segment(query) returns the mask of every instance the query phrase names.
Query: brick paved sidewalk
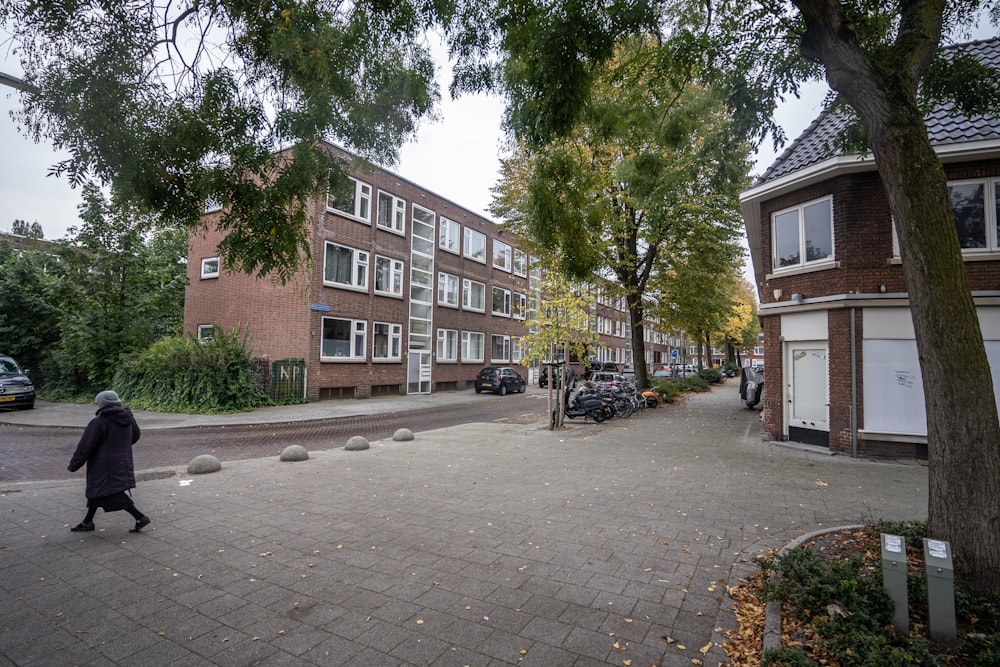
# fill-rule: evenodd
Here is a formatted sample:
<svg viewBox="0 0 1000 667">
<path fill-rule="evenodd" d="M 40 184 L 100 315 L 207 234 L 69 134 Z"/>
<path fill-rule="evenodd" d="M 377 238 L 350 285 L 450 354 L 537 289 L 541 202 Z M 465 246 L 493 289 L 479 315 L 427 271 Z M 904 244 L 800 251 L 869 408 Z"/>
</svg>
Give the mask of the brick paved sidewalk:
<svg viewBox="0 0 1000 667">
<path fill-rule="evenodd" d="M 734 624 L 725 587 L 754 570 L 751 557 L 819 527 L 886 518 L 909 519 L 926 515 L 927 467 L 912 463 L 876 463 L 819 455 L 761 442 L 759 413 L 742 410 L 732 384 L 674 405 L 601 425 L 573 424 L 563 432 L 499 424 L 474 424 L 418 434 L 415 442 L 375 442 L 369 451 L 315 451 L 306 463 L 281 463 L 274 459 L 233 462 L 214 475 L 192 476 L 177 468 L 169 478 L 140 482 L 135 501 L 154 520 L 142 535 L 129 535 L 130 516 L 98 514 L 97 533 L 69 533 L 84 511 L 83 481 L 28 484 L 0 489 L 0 665 L 575 665 L 691 666 L 693 657 L 713 666 L 725 661 L 718 628 Z"/>
</svg>

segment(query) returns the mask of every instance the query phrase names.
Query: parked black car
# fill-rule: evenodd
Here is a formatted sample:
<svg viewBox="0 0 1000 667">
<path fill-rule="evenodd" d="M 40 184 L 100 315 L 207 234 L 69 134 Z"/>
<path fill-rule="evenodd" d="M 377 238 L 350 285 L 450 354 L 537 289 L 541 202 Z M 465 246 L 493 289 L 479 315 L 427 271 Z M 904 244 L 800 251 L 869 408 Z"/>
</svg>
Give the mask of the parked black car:
<svg viewBox="0 0 1000 667">
<path fill-rule="evenodd" d="M 485 367 L 478 372 L 475 379 L 475 392 L 480 393 L 484 391 L 489 391 L 501 395 L 505 395 L 509 392 L 518 392 L 523 393 L 526 389 L 526 381 L 518 371 L 510 367 Z"/>
<path fill-rule="evenodd" d="M 0 409 L 9 407 L 23 409 L 30 409 L 34 408 L 35 396 L 34 386 L 31 381 L 14 359 L 6 355 L 0 354 Z"/>
<path fill-rule="evenodd" d="M 584 376 L 585 379 L 589 379 L 593 373 L 604 372 L 619 373 L 620 371 L 619 367 L 616 363 L 610 362 L 590 361 L 587 366 Z"/>
</svg>

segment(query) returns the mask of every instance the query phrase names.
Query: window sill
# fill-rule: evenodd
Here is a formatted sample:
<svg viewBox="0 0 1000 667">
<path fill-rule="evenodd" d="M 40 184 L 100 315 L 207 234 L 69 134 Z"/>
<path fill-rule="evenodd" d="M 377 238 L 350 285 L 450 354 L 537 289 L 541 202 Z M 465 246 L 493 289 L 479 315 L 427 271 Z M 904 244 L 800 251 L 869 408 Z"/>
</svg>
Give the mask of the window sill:
<svg viewBox="0 0 1000 667">
<path fill-rule="evenodd" d="M 1000 251 L 992 251 L 963 252 L 962 257 L 964 262 L 1000 261 Z M 895 256 L 887 259 L 887 264 L 892 265 L 902 265 L 901 257 Z"/>
<path fill-rule="evenodd" d="M 401 294 L 378 291 L 377 290 L 373 293 L 377 296 L 397 299 L 401 300 L 405 297 Z"/>
<path fill-rule="evenodd" d="M 401 363 L 402 359 L 399 357 L 394 358 L 373 358 L 372 363 L 377 364 L 396 364 Z"/>
<path fill-rule="evenodd" d="M 814 265 L 785 269 L 765 275 L 765 280 L 805 274 L 841 268 L 841 264 L 838 260 Z"/>
<path fill-rule="evenodd" d="M 367 286 L 362 287 L 346 284 L 323 281 L 323 286 L 326 287 L 361 293 L 369 294 Z"/>
<path fill-rule="evenodd" d="M 363 358 L 339 357 L 326 357 L 320 356 L 320 363 L 365 363 L 367 359 Z"/>
<path fill-rule="evenodd" d="M 927 444 L 927 436 L 918 434 L 888 433 L 873 431 L 859 430 L 858 435 L 867 440 L 874 440 L 890 442 L 912 443 L 921 444 Z"/>
<path fill-rule="evenodd" d="M 394 228 L 387 227 L 379 224 L 376 224 L 377 229 L 405 238 L 405 230 L 398 230 Z"/>
</svg>

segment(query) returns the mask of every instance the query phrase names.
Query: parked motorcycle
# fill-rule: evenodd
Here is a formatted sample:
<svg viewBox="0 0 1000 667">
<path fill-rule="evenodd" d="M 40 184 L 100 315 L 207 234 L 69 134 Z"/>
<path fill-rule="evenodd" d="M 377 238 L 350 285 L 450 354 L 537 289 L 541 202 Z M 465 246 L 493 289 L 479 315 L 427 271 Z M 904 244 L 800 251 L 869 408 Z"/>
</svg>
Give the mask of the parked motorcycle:
<svg viewBox="0 0 1000 667">
<path fill-rule="evenodd" d="M 564 414 L 571 419 L 577 417 L 588 417 L 599 423 L 612 418 L 615 412 L 608 399 L 598 396 L 584 384 L 568 390 L 565 403 Z"/>
</svg>

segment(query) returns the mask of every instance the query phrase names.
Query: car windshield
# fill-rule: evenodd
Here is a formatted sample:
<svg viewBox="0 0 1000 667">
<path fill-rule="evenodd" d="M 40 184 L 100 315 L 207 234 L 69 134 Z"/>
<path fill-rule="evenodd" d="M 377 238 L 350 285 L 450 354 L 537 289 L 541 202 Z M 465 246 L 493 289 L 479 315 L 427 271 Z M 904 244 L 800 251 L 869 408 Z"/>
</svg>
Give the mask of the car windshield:
<svg viewBox="0 0 1000 667">
<path fill-rule="evenodd" d="M 495 368 L 485 368 L 479 372 L 480 377 L 486 379 L 490 379 L 496 377 L 499 373 L 501 369 Z"/>
<path fill-rule="evenodd" d="M 12 376 L 21 375 L 21 371 L 13 359 L 7 358 L 0 358 L 0 376 Z"/>
</svg>

